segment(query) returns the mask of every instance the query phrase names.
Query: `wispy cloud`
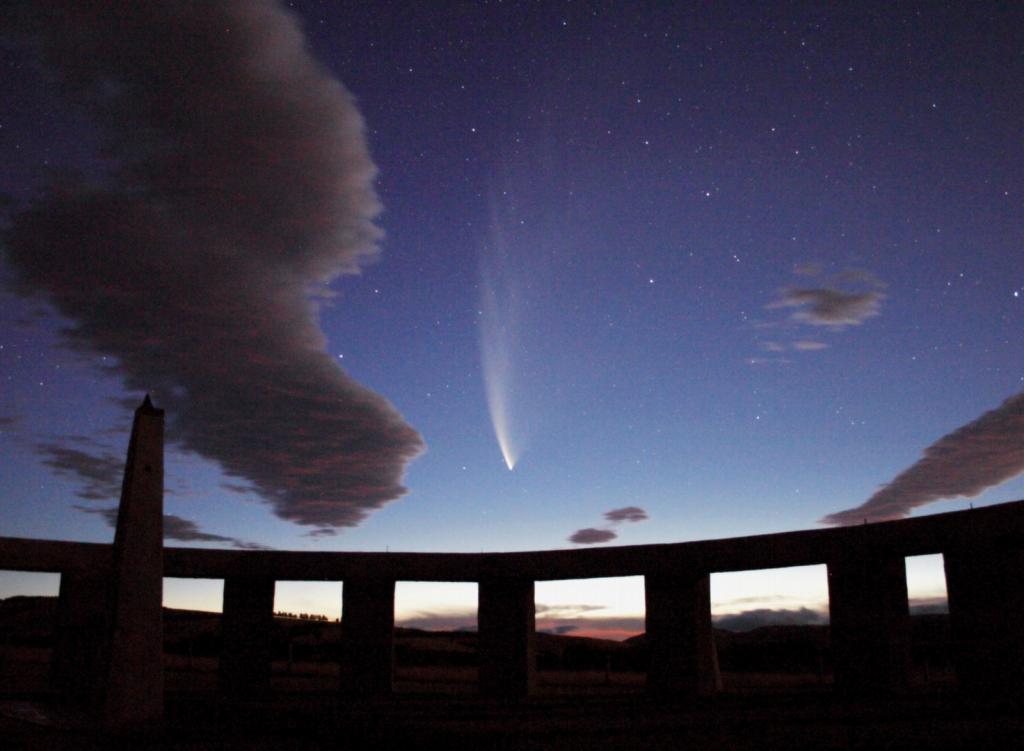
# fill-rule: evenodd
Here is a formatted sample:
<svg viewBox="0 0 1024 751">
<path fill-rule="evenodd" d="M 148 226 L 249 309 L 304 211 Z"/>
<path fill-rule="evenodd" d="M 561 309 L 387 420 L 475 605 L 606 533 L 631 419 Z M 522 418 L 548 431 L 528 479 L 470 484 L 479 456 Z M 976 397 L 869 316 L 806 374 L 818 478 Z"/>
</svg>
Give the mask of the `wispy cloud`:
<svg viewBox="0 0 1024 751">
<path fill-rule="evenodd" d="M 643 633 L 645 624 L 643 616 L 613 616 L 587 615 L 592 612 L 603 610 L 604 606 L 588 605 L 569 605 L 547 606 L 537 604 L 536 631 L 543 633 L 621 640 Z M 396 625 L 400 627 L 442 631 L 476 631 L 478 626 L 476 610 L 453 610 L 442 612 L 423 611 L 397 618 Z"/>
<path fill-rule="evenodd" d="M 600 616 L 594 617 L 571 619 L 549 619 L 537 617 L 537 632 L 621 641 L 644 632 L 645 628 L 645 620 L 643 616 Z"/>
<path fill-rule="evenodd" d="M 477 631 L 477 612 L 468 610 L 464 611 L 456 611 L 438 612 L 424 611 L 396 619 L 396 625 L 400 627 L 411 628 L 433 631 Z"/>
<path fill-rule="evenodd" d="M 828 348 L 829 345 L 823 342 L 812 340 L 797 340 L 792 343 L 793 349 L 799 351 L 816 351 Z"/>
<path fill-rule="evenodd" d="M 794 315 L 794 319 L 810 324 L 833 327 L 860 325 L 866 320 L 879 314 L 881 302 L 884 298 L 883 294 L 877 291 L 859 292 L 846 292 L 836 289 L 824 288 L 790 290 L 782 295 L 781 299 L 770 304 L 767 308 L 800 308 Z"/>
<path fill-rule="evenodd" d="M 732 614 L 717 616 L 713 618 L 714 627 L 730 631 L 748 631 L 766 626 L 779 625 L 823 625 L 829 622 L 828 613 L 803 607 L 796 609 L 755 609 Z"/>
<path fill-rule="evenodd" d="M 54 470 L 57 475 L 70 479 L 78 483 L 80 487 L 75 492 L 76 496 L 85 500 L 96 501 L 116 501 L 120 496 L 124 459 L 106 451 L 96 454 L 53 442 L 43 442 L 35 445 L 34 450 L 41 458 L 43 464 Z"/>
<path fill-rule="evenodd" d="M 295 18 L 271 1 L 101 4 L 54 0 L 30 6 L 19 27 L 52 65 L 63 91 L 93 117 L 105 134 L 106 177 L 90 181 L 65 175 L 53 181 L 35 202 L 12 215 L 1 239 L 20 294 L 42 296 L 74 324 L 63 333 L 71 347 L 110 355 L 128 391 L 153 393 L 168 413 L 168 435 L 184 449 L 217 462 L 228 475 L 252 485 L 282 519 L 322 529 L 356 526 L 372 511 L 401 496 L 404 465 L 424 449 L 423 440 L 388 401 L 354 381 L 327 352 L 316 317 L 327 284 L 341 274 L 353 274 L 377 256 L 379 203 L 372 187 L 376 169 L 368 154 L 363 121 L 348 92 L 311 57 Z M 182 55 L 181 39 L 203 40 Z"/>
<path fill-rule="evenodd" d="M 333 537 L 338 534 L 336 529 L 332 528 L 316 528 L 304 534 L 305 537 L 314 538 Z"/>
<path fill-rule="evenodd" d="M 1006 400 L 1003 404 L 941 438 L 926 449 L 922 458 L 881 488 L 860 506 L 828 515 L 820 521 L 826 524 L 843 525 L 903 518 L 914 508 L 936 501 L 961 497 L 975 497 L 984 491 L 1024 472 L 1024 391 Z"/>
<path fill-rule="evenodd" d="M 237 538 L 205 532 L 194 522 L 175 515 L 164 514 L 163 519 L 163 533 L 164 539 L 188 542 L 220 542 L 229 544 L 238 549 L 269 550 L 269 546 L 247 541 Z M 74 509 L 84 513 L 102 516 L 109 527 L 116 528 L 118 513 L 118 507 L 99 508 L 79 505 L 72 505 Z"/>
<path fill-rule="evenodd" d="M 538 616 L 561 619 L 576 618 L 583 616 L 584 614 L 606 609 L 606 606 L 593 604 L 562 604 L 554 605 L 537 603 L 535 606 L 535 611 Z"/>
<path fill-rule="evenodd" d="M 645 510 L 636 506 L 629 506 L 611 510 L 604 513 L 604 518 L 608 521 L 613 523 L 630 522 L 638 522 L 647 520 L 649 517 Z"/>
<path fill-rule="evenodd" d="M 772 321 L 755 321 L 751 325 L 760 331 L 769 332 L 772 338 L 759 341 L 757 345 L 762 352 L 770 354 L 746 358 L 750 365 L 789 364 L 793 361 L 780 355 L 787 352 L 812 352 L 827 349 L 830 345 L 820 339 L 820 334 L 838 332 L 852 326 L 858 326 L 881 313 L 881 305 L 886 298 L 884 282 L 870 272 L 858 269 L 849 269 L 827 276 L 822 265 L 814 262 L 796 265 L 792 273 L 805 285 L 808 278 L 813 278 L 818 286 L 800 286 L 779 290 L 775 299 L 764 306 L 766 310 L 793 310 L 786 318 Z M 819 333 L 809 336 L 810 327 L 815 327 Z"/>
</svg>

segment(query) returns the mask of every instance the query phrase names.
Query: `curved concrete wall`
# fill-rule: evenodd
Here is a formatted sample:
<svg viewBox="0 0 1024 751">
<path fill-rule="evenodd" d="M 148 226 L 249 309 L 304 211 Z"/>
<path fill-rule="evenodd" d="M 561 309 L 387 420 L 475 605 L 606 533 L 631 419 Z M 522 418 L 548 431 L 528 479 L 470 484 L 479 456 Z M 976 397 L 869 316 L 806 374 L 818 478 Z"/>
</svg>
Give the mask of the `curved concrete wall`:
<svg viewBox="0 0 1024 751">
<path fill-rule="evenodd" d="M 159 721 L 162 709 L 161 577 L 224 578 L 221 668 L 221 689 L 233 693 L 258 693 L 269 688 L 274 586 L 278 580 L 331 580 L 343 582 L 341 690 L 359 697 L 389 693 L 392 679 L 395 581 L 477 581 L 481 691 L 505 699 L 528 695 L 534 686 L 534 585 L 535 581 L 642 575 L 645 580 L 648 689 L 657 694 L 711 693 L 720 685 L 711 624 L 709 575 L 714 572 L 827 564 L 835 687 L 852 694 L 904 688 L 909 660 L 909 620 L 904 557 L 941 552 L 945 560 L 955 663 L 962 687 L 969 691 L 1020 694 L 1024 676 L 1024 502 L 876 524 L 674 544 L 508 553 L 363 553 L 215 550 L 162 547 L 162 414 L 147 399 L 135 414 L 114 544 L 110 545 L 0 537 L 0 569 L 61 572 L 54 682 L 65 694 L 89 705 L 108 727 L 129 727 Z"/>
<path fill-rule="evenodd" d="M 820 564 L 873 549 L 904 556 L 939 553 L 968 544 L 1024 544 L 1024 500 L 994 506 L 868 525 L 669 544 L 501 553 L 379 553 L 234 550 L 164 547 L 163 576 L 187 578 L 223 578 L 243 574 L 279 580 L 341 580 L 368 577 L 416 581 L 478 581 L 490 577 L 517 576 L 536 581 L 679 573 L 696 570 L 709 573 Z M 93 569 L 110 565 L 112 547 L 102 544 L 0 537 L 0 569 L 53 572 Z"/>
<path fill-rule="evenodd" d="M 330 553 L 163 548 L 161 576 L 225 579 L 221 687 L 234 693 L 260 692 L 268 687 L 274 582 L 284 580 L 344 581 L 344 689 L 352 695 L 387 694 L 391 685 L 394 582 L 401 580 L 478 582 L 482 691 L 497 696 L 526 696 L 533 688 L 533 588 L 536 581 L 643 575 L 645 580 L 647 635 L 651 657 L 648 687 L 655 693 L 707 693 L 719 686 L 710 619 L 709 575 L 715 572 L 821 564 L 828 568 L 833 663 L 837 689 L 853 693 L 904 688 L 909 664 L 909 624 L 904 557 L 941 552 L 945 558 L 956 667 L 963 686 L 977 692 L 1020 693 L 1024 679 L 1024 501 L 879 524 L 673 544 L 507 553 Z M 83 691 L 82 665 L 102 665 L 101 637 L 90 638 L 81 623 L 104 624 L 95 610 L 115 572 L 113 545 L 0 537 L 0 569 L 62 572 L 60 629 L 70 635 L 58 651 L 66 668 L 57 683 Z"/>
</svg>

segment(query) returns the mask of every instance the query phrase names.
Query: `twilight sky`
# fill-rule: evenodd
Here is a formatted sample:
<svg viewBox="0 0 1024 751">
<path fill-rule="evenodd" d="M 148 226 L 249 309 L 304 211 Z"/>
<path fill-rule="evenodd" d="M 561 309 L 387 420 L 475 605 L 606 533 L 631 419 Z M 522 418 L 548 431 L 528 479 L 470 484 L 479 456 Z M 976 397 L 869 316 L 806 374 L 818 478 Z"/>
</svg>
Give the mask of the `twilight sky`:
<svg viewBox="0 0 1024 751">
<path fill-rule="evenodd" d="M 31 3 L 3 24 L 0 114 L 0 523 L 4 535 L 107 541 L 132 408 L 147 390 L 168 413 L 166 527 L 173 544 L 335 550 L 515 550 L 724 537 L 937 512 L 1024 498 L 1024 362 L 1018 333 L 1024 318 L 1024 8 L 979 3 L 944 9 L 930 3 L 812 8 L 790 3 L 720 3 L 685 9 L 657 3 L 286 4 L 263 2 L 164 3 L 127 14 L 110 3 Z M 642 586 L 632 580 L 619 588 L 542 585 L 539 612 L 565 623 L 597 614 L 612 632 L 642 610 Z M 824 573 L 777 575 L 761 600 L 717 577 L 716 613 L 822 607 Z M 455 586 L 399 596 L 399 616 L 455 622 L 476 591 Z M 939 593 L 941 574 L 934 561 L 921 567 L 922 597 Z M 220 597 L 177 583 L 182 603 Z"/>
</svg>

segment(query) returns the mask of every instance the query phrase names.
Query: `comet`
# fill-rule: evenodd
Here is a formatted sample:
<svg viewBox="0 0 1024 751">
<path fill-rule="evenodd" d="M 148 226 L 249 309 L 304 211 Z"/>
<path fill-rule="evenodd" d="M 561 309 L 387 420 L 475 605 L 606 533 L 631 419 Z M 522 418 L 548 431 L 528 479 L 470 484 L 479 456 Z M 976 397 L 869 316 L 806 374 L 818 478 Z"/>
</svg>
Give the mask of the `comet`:
<svg viewBox="0 0 1024 751">
<path fill-rule="evenodd" d="M 494 433 L 504 461 L 510 472 L 516 465 L 525 446 L 519 425 L 514 421 L 512 412 L 515 388 L 514 356 L 517 345 L 520 303 L 519 286 L 509 268 L 508 246 L 495 203 L 492 198 L 489 241 L 481 253 L 480 266 L 480 279 L 479 344 L 486 398 Z"/>
</svg>

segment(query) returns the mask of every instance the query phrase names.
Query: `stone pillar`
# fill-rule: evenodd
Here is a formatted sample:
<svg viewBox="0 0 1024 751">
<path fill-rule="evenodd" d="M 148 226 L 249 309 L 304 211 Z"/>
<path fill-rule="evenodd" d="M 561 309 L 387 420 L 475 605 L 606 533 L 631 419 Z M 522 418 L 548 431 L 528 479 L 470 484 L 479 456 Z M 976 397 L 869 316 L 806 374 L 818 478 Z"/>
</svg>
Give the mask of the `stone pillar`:
<svg viewBox="0 0 1024 751">
<path fill-rule="evenodd" d="M 93 703 L 99 687 L 96 677 L 100 674 L 108 626 L 107 602 L 109 586 L 109 570 L 93 571 L 68 570 L 61 573 L 56 621 L 55 640 L 50 677 L 51 685 L 66 703 L 88 706 Z"/>
<path fill-rule="evenodd" d="M 535 687 L 535 615 L 534 582 L 528 579 L 512 578 L 494 578 L 480 581 L 478 591 L 479 677 L 481 694 L 499 698 L 512 699 L 524 697 L 532 693 Z"/>
<path fill-rule="evenodd" d="M 963 545 L 944 552 L 944 557 L 954 663 L 961 687 L 965 692 L 993 696 L 1021 697 L 1024 693 L 1024 548 L 992 541 L 974 545 Z"/>
<path fill-rule="evenodd" d="M 662 696 L 708 694 L 717 690 L 721 685 L 711 623 L 710 600 L 710 579 L 708 574 L 695 572 L 686 574 L 661 574 L 645 576 L 646 621 L 646 638 L 649 655 L 647 689 L 649 693 Z"/>
<path fill-rule="evenodd" d="M 830 616 L 830 636 L 835 687 L 843 693 L 862 694 L 903 689 L 906 685 L 910 658 L 910 627 L 905 560 L 904 556 L 876 550 L 859 550 L 855 553 L 835 557 L 827 563 Z"/>
<path fill-rule="evenodd" d="M 221 690 L 232 695 L 254 695 L 267 692 L 270 686 L 274 620 L 273 614 L 275 583 L 272 579 L 233 576 L 225 579 L 221 625 L 221 650 L 219 666 L 219 679 Z"/>
<path fill-rule="evenodd" d="M 392 691 L 393 669 L 394 607 L 394 580 L 361 578 L 344 580 L 343 586 L 341 630 L 342 634 L 341 665 L 341 689 L 343 693 L 361 697 L 386 696 Z"/>
<path fill-rule="evenodd" d="M 135 413 L 123 482 L 114 543 L 109 607 L 110 627 L 104 668 L 101 715 L 104 726 L 110 729 L 127 729 L 158 723 L 163 717 L 162 581 L 163 575 L 163 444 L 164 412 L 153 407 L 148 396 Z"/>
</svg>

